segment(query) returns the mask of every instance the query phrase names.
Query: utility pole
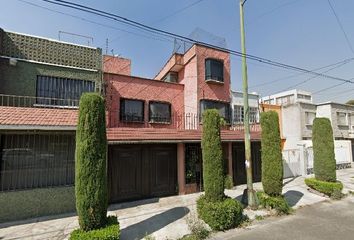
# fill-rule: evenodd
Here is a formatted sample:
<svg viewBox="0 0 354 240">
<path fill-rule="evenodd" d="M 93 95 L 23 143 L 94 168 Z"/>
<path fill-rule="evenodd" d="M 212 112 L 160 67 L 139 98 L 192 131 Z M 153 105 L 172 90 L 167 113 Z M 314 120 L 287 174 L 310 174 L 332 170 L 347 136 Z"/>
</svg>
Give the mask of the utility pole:
<svg viewBox="0 0 354 240">
<path fill-rule="evenodd" d="M 246 60 L 245 34 L 244 27 L 244 13 L 243 9 L 244 3 L 248 0 L 240 0 L 240 23 L 241 39 L 242 61 L 242 70 L 243 88 L 244 110 L 244 132 L 245 138 L 244 136 L 245 148 L 245 164 L 247 179 L 247 190 L 244 191 L 243 199 L 246 199 L 246 193 L 247 195 L 247 203 L 249 207 L 253 209 L 257 208 L 259 203 L 255 190 L 253 189 L 252 170 L 251 147 L 250 135 L 249 114 L 248 91 L 247 67 Z"/>
</svg>

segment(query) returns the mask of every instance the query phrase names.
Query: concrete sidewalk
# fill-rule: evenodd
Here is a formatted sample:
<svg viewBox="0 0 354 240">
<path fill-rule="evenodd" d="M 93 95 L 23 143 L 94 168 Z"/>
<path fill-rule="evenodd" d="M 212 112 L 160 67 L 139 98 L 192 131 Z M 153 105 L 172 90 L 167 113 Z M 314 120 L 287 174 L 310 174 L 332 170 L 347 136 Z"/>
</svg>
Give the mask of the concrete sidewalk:
<svg viewBox="0 0 354 240">
<path fill-rule="evenodd" d="M 151 235 L 158 239 L 177 239 L 189 233 L 188 227 L 186 219 L 190 216 L 196 214 L 196 207 L 195 202 L 201 193 L 152 199 L 112 205 L 109 208 L 109 215 L 118 215 L 121 229 L 121 240 L 140 239 L 147 235 Z M 33 219 L 20 222 L 13 222 L 0 225 L 0 239 L 56 239 L 60 240 L 68 238 L 71 231 L 78 227 L 77 217 L 73 214 L 71 215 L 60 215 Z M 328 199 L 309 192 L 304 182 L 304 177 L 284 179 L 284 184 L 283 192 L 290 205 L 296 209 L 303 206 L 317 203 Z M 338 170 L 337 175 L 338 179 L 343 182 L 345 188 L 343 192 L 354 191 L 354 168 Z M 228 196 L 240 200 L 245 186 L 238 186 L 233 190 L 226 190 L 225 192 Z M 267 214 L 264 210 L 257 212 L 245 210 L 245 213 L 252 219 L 257 215 Z M 255 183 L 255 189 L 262 190 L 261 183 Z"/>
</svg>

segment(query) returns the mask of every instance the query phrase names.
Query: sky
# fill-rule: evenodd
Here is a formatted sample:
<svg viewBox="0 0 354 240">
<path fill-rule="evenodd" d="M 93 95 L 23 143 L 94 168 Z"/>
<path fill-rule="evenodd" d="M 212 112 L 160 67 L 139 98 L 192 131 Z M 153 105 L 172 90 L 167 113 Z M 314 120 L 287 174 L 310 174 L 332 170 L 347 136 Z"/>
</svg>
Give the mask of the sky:
<svg viewBox="0 0 354 240">
<path fill-rule="evenodd" d="M 245 7 L 246 50 L 248 54 L 310 70 L 318 69 L 317 72 L 344 79 L 354 79 L 354 29 L 352 24 L 354 20 L 354 0 L 330 0 L 334 10 L 341 24 L 339 24 L 327 0 L 247 0 Z M 108 39 L 108 53 L 132 59 L 132 75 L 153 78 L 168 60 L 174 49 L 174 39 L 159 36 L 133 28 L 118 22 L 75 10 L 53 5 L 40 0 L 0 0 L 0 27 L 6 30 L 57 39 L 59 31 L 68 32 L 91 37 L 94 41 L 89 44 L 101 48 L 106 52 L 106 39 Z M 187 36 L 197 28 L 219 37 L 225 38 L 228 49 L 241 51 L 240 41 L 239 0 L 89 0 L 71 0 L 74 2 L 119 15 L 160 29 Z M 354 98 L 354 84 L 349 83 L 343 84 L 339 81 L 328 78 L 314 76 L 249 60 L 247 59 L 249 88 L 250 92 L 256 92 L 263 96 L 295 88 L 315 93 L 314 98 L 315 103 L 330 101 L 343 103 Z M 232 90 L 242 91 L 241 58 L 236 56 L 231 56 L 231 72 Z M 87 45 L 89 39 L 61 33 L 61 40 Z"/>
</svg>

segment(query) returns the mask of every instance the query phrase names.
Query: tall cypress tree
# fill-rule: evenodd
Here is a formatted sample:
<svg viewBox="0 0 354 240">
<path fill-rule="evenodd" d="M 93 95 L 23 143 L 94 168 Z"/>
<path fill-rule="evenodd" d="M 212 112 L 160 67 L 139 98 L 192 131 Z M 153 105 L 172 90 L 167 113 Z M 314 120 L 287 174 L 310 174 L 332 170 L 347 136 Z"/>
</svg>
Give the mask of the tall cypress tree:
<svg viewBox="0 0 354 240">
<path fill-rule="evenodd" d="M 82 230 L 87 231 L 100 228 L 106 224 L 106 219 L 108 202 L 107 195 L 107 171 L 106 163 L 107 147 L 104 98 L 95 93 L 86 93 L 81 96 L 79 111 L 79 119 L 76 134 L 75 172 L 75 183 L 76 205 L 77 213 L 79 217 L 79 223 Z"/>
<path fill-rule="evenodd" d="M 322 181 L 335 182 L 336 180 L 336 162 L 335 158 L 334 147 L 333 132 L 330 120 L 327 118 L 316 118 L 313 122 L 313 130 L 312 134 L 314 161 L 314 170 L 315 178 Z"/>
<path fill-rule="evenodd" d="M 281 141 L 280 136 L 278 114 L 274 111 L 262 112 L 260 120 L 262 132 L 261 142 L 262 176 L 262 182 L 263 188 L 265 193 L 271 196 L 278 196 L 282 194 L 283 180 L 283 166 L 281 148 Z"/>
<path fill-rule="evenodd" d="M 203 166 L 203 176 L 204 184 L 205 196 L 208 201 L 221 201 L 224 197 L 224 180 L 223 161 L 221 141 L 220 130 L 220 116 L 217 110 L 213 109 L 209 110 L 206 110 L 203 115 L 203 127 L 202 144 Z"/>
</svg>

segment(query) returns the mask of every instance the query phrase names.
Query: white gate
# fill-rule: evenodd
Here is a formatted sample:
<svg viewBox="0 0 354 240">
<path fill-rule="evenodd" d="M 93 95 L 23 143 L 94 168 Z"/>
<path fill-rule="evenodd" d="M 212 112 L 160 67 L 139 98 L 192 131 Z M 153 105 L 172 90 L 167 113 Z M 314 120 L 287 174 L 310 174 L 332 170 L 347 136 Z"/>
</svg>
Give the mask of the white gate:
<svg viewBox="0 0 354 240">
<path fill-rule="evenodd" d="M 298 149 L 291 149 L 282 151 L 283 159 L 284 179 L 285 178 L 300 176 L 301 175 L 300 160 L 301 160 L 300 155 L 300 150 Z"/>
</svg>

